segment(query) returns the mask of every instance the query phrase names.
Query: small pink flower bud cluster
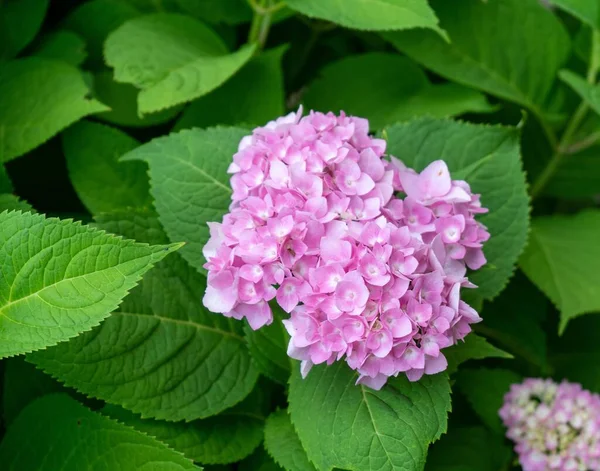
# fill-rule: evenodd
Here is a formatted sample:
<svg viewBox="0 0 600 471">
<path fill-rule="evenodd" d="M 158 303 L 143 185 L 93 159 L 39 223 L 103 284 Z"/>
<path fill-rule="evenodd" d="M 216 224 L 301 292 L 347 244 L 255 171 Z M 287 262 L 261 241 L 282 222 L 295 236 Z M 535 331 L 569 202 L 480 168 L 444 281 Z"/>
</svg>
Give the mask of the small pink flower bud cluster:
<svg viewBox="0 0 600 471">
<path fill-rule="evenodd" d="M 513 384 L 504 399 L 504 404 L 498 413 L 508 429 L 507 437 L 515 443 L 515 450 L 519 456 L 520 463 L 524 471 L 600 471 L 600 396 L 583 389 L 579 384 L 564 382 L 558 384 L 548 379 L 529 378 L 520 384 Z"/>
<path fill-rule="evenodd" d="M 460 287 L 473 287 L 466 277 L 466 268 L 479 269 L 486 261 L 481 248 L 490 235 L 474 218 L 475 214 L 486 212 L 465 181 L 452 181 L 445 162 L 435 161 L 419 174 L 395 159 L 383 160 L 387 142 L 369 136 L 367 119 L 312 112 L 301 119 L 301 110 L 259 128 L 242 140 L 230 166 L 233 203 L 222 224 L 210 223 L 211 238 L 204 248 L 209 279 L 204 304 L 209 310 L 239 319 L 246 318 L 254 330 L 273 321 L 268 302 L 274 298 L 291 317 L 283 322 L 291 336 L 288 355 L 302 361 L 302 373 L 306 374 L 312 365 L 345 359 L 349 366 L 360 373 L 359 381 L 379 390 L 390 376 L 403 372 L 412 380 L 444 370 L 448 364 L 441 350 L 463 338 L 481 317 L 460 298 Z M 406 195 L 403 199 L 395 195 L 396 191 Z"/>
</svg>

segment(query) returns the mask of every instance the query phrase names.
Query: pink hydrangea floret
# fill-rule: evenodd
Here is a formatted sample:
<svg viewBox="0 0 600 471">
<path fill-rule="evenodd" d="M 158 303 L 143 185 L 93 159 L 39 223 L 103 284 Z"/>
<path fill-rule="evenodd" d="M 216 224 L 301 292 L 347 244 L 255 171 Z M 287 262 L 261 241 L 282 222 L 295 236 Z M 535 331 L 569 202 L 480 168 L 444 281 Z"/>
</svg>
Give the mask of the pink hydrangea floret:
<svg viewBox="0 0 600 471">
<path fill-rule="evenodd" d="M 209 281 L 203 304 L 210 310 L 237 319 L 246 318 L 254 330 L 273 321 L 269 302 L 274 299 L 291 317 L 283 321 L 291 337 L 287 354 L 302 361 L 303 376 L 314 365 L 343 359 L 360 374 L 358 381 L 379 390 L 389 377 L 404 372 L 411 381 L 445 370 L 447 362 L 442 350 L 462 339 L 471 331 L 470 324 L 480 321 L 479 314 L 460 298 L 461 287 L 474 287 L 466 277 L 467 267 L 475 271 L 486 263 L 481 245 L 490 237 L 485 227 L 473 217 L 487 211 L 465 181 L 452 180 L 446 164 L 440 160 L 434 161 L 419 174 L 394 157 L 385 160 L 386 141 L 371 137 L 367 119 L 311 112 L 305 117 L 300 110 L 254 130 L 252 134 L 243 138 L 230 166 L 232 194 L 230 210 L 221 223 L 209 223 L 211 238 L 204 248 Z"/>
<path fill-rule="evenodd" d="M 510 391 L 505 395 L 504 402 L 499 414 L 508 430 L 507 437 L 513 441 L 522 467 L 524 471 L 548 471 L 552 470 L 569 471 L 600 471 L 600 396 L 582 389 L 581 385 L 565 382 L 558 384 L 549 379 L 528 378 L 522 383 L 512 385 Z"/>
</svg>

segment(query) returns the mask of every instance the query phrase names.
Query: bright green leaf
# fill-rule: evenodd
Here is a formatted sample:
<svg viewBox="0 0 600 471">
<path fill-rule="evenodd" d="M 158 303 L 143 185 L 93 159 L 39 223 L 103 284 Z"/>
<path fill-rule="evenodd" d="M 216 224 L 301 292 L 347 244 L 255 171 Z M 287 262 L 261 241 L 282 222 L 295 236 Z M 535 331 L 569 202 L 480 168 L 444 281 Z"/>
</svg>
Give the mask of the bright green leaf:
<svg viewBox="0 0 600 471">
<path fill-rule="evenodd" d="M 87 115 L 106 110 L 105 106 L 99 102 L 88 97 L 88 89 L 79 70 L 65 63 L 32 57 L 11 62 L 0 68 L 0 143 L 0 162 L 6 162 L 35 148 L 74 122 Z"/>
<path fill-rule="evenodd" d="M 71 221 L 18 212 L 5 212 L 0 215 L 0 341 L 0 358 L 16 355 L 51 346 L 75 336 L 96 326 L 114 310 L 128 291 L 135 286 L 143 274 L 164 257 L 179 247 L 175 245 L 161 245 L 151 246 L 120 238 Z"/>
<path fill-rule="evenodd" d="M 272 308 L 275 320 L 269 326 L 264 326 L 257 330 L 253 330 L 247 323 L 244 326 L 245 335 L 252 358 L 254 363 L 261 373 L 273 380 L 281 384 L 287 384 L 290 374 L 290 359 L 287 353 L 287 349 L 289 337 L 281 320 L 284 318 L 283 312 L 277 304 L 273 304 Z"/>
<path fill-rule="evenodd" d="M 525 245 L 529 223 L 529 200 L 519 152 L 519 133 L 515 128 L 470 124 L 445 120 L 436 120 L 425 118 L 387 128 L 388 142 L 387 152 L 398 157 L 407 165 L 420 171 L 433 160 L 442 159 L 447 163 L 454 179 L 465 179 L 470 185 L 474 193 L 480 193 L 483 207 L 489 208 L 489 213 L 476 218 L 488 227 L 491 237 L 483 246 L 488 263 L 469 277 L 478 287 L 476 294 L 485 298 L 493 298 L 503 289 L 514 270 L 515 264 Z"/>
<path fill-rule="evenodd" d="M 6 60 L 14 57 L 34 39 L 38 32 L 43 22 L 49 2 L 48 0 L 5 0 L 0 5 L 0 63 Z"/>
<path fill-rule="evenodd" d="M 522 377 L 513 371 L 501 369 L 485 369 L 472 369 L 462 370 L 458 373 L 456 385 L 460 391 L 466 398 L 486 426 L 491 430 L 497 433 L 504 435 L 505 430 L 500 418 L 498 412 L 502 405 L 504 396 L 509 390 L 511 384 L 518 383 L 522 380 Z"/>
<path fill-rule="evenodd" d="M 437 73 L 449 79 L 525 106 L 541 116 L 545 108 L 558 70 L 567 59 L 570 47 L 568 33 L 557 18 L 536 0 L 460 0 L 456 1 L 432 0 L 431 4 L 440 18 L 442 27 L 447 31 L 451 39 L 450 43 L 443 41 L 439 36 L 427 31 L 419 30 L 386 34 L 386 38 L 395 46 L 414 60 Z"/>
<path fill-rule="evenodd" d="M 495 435 L 482 427 L 469 427 L 453 428 L 436 443 L 431 448 L 427 460 L 426 471 L 496 471 L 508 469 L 512 455 L 510 448 L 505 445 L 504 437 Z"/>
<path fill-rule="evenodd" d="M 92 0 L 85 2 L 73 10 L 64 21 L 63 26 L 68 29 L 73 31 L 83 38 L 87 44 L 89 56 L 87 62 L 90 67 L 96 70 L 104 66 L 103 48 L 104 42 L 110 33 L 116 29 L 125 22 L 141 14 L 136 8 L 121 0 Z"/>
<path fill-rule="evenodd" d="M 187 243 L 180 254 L 193 266 L 200 270 L 205 262 L 202 249 L 209 237 L 207 222 L 220 221 L 228 210 L 231 200 L 231 190 L 229 184 L 229 176 L 226 172 L 241 139 L 251 132 L 238 128 L 217 128 L 203 130 L 197 129 L 184 131 L 154 140 L 125 155 L 123 160 L 142 160 L 148 162 L 152 197 L 162 225 L 171 240 L 181 240 Z"/>
<path fill-rule="evenodd" d="M 221 39 L 208 27 L 193 18 L 180 15 L 167 13 L 150 15 L 128 21 L 110 35 L 105 44 L 105 55 L 107 64 L 115 69 L 115 81 L 132 84 L 141 89 L 138 99 L 139 113 L 151 113 L 195 99 L 215 89 L 238 71 L 251 57 L 254 51 L 254 45 L 245 46 L 236 52 L 229 54 Z"/>
<path fill-rule="evenodd" d="M 47 394 L 66 391 L 57 381 L 36 368 L 31 364 L 26 362 L 23 357 L 17 357 L 6 360 L 4 374 L 4 388 L 2 397 L 3 407 L 3 416 L 6 424 L 10 424 L 26 406 L 34 400 Z"/>
<path fill-rule="evenodd" d="M 203 464 L 224 464 L 236 462 L 251 454 L 260 444 L 263 438 L 263 431 L 265 419 L 261 411 L 256 410 L 256 395 L 253 391 L 242 403 L 215 416 L 206 419 L 189 422 L 170 422 L 147 419 L 142 419 L 138 416 L 117 406 L 109 405 L 102 410 L 103 413 L 144 433 L 154 437 L 171 447 L 183 453 L 186 457 Z"/>
<path fill-rule="evenodd" d="M 357 375 L 344 362 L 337 362 L 332 365 L 320 365 L 313 368 L 305 379 L 301 378 L 298 365 L 293 368 L 290 382 L 289 407 L 292 421 L 310 460 L 322 471 L 328 471 L 335 467 L 356 471 L 374 469 L 382 471 L 395 470 L 423 470 L 429 444 L 436 440 L 447 430 L 447 414 L 450 409 L 450 388 L 448 378 L 445 374 L 424 377 L 418 382 L 409 382 L 404 375 L 390 379 L 382 390 L 376 391 L 362 385 L 355 385 Z"/>
<path fill-rule="evenodd" d="M 531 281 L 549 297 L 561 312 L 560 331 L 564 330 L 569 320 L 579 315 L 600 310 L 600 272 L 597 268 L 600 264 L 600 247 L 597 242 L 600 229 L 600 211 L 588 210 L 572 216 L 557 215 L 535 218 L 532 222 L 530 241 L 520 260 L 520 266 Z"/>
<path fill-rule="evenodd" d="M 137 100 L 138 90 L 132 85 L 123 83 L 119 83 L 114 80 L 111 71 L 101 71 L 94 75 L 94 91 L 97 98 L 111 108 L 110 111 L 97 114 L 97 118 L 120 126 L 135 127 L 144 127 L 157 125 L 170 121 L 181 112 L 182 106 L 178 106 L 139 117 Z"/>
<path fill-rule="evenodd" d="M 71 180 L 79 197 L 92 214 L 111 211 L 128 207 L 149 207 L 152 202 L 150 197 L 148 180 L 144 164 L 139 162 L 119 162 L 120 157 L 138 146 L 138 142 L 120 130 L 104 125 L 87 121 L 83 121 L 72 126 L 62 134 L 63 147 Z"/>
<path fill-rule="evenodd" d="M 45 37 L 39 48 L 35 51 L 34 55 L 42 58 L 58 60 L 74 66 L 77 66 L 84 62 L 87 55 L 85 43 L 80 36 L 70 31 L 64 30 L 60 30 Z"/>
<path fill-rule="evenodd" d="M 76 401 L 63 394 L 54 394 L 40 398 L 29 405 L 17 418 L 0 444 L 0 461 L 6 471 L 23 471 L 27 470 L 46 471 L 80 471 L 84 469 L 91 471 L 99 471 L 113 469 L 148 471 L 155 470 L 173 471 L 196 470 L 201 469 L 178 453 L 152 438 L 87 409 Z"/>
<path fill-rule="evenodd" d="M 236 404 L 249 394 L 256 382 L 258 374 L 251 361 L 242 333 L 242 323 L 206 311 L 200 302 L 206 287 L 206 279 L 176 255 L 157 265 L 104 324 L 95 330 L 54 348 L 28 356 L 29 360 L 48 373 L 87 395 L 102 399 L 109 403 L 120 405 L 143 416 L 172 421 L 184 420 L 189 421 L 214 415 Z M 166 241 L 166 237 L 155 217 L 147 212 L 126 211 L 97 218 L 101 228 L 141 240 L 159 243 Z"/>
<path fill-rule="evenodd" d="M 428 115 L 434 117 L 443 117 L 456 115 L 468 112 L 489 112 L 494 109 L 480 92 L 455 84 L 448 83 L 437 85 L 431 84 L 422 69 L 412 61 L 397 54 L 381 53 L 375 52 L 356 56 L 347 57 L 326 66 L 321 72 L 320 77 L 309 88 L 302 101 L 308 108 L 326 112 L 343 110 L 348 113 L 369 119 L 372 128 L 376 129 L 417 116 Z"/>
<path fill-rule="evenodd" d="M 449 364 L 448 369 L 449 374 L 455 372 L 460 364 L 466 361 L 488 358 L 492 357 L 497 358 L 503 358 L 512 359 L 512 355 L 488 343 L 486 339 L 475 334 L 471 333 L 466 337 L 464 341 L 450 347 L 443 352 L 447 359 Z"/>
<path fill-rule="evenodd" d="M 255 126 L 263 125 L 270 120 L 282 115 L 284 111 L 284 88 L 281 61 L 285 48 L 281 47 L 264 52 L 253 58 L 238 73 L 219 88 L 191 103 L 176 124 L 174 130 L 196 127 L 205 127 L 217 125 L 236 125 L 247 124 Z"/>
<path fill-rule="evenodd" d="M 26 202 L 20 199 L 16 196 L 11 194 L 0 194 L 0 212 L 7 210 L 10 211 L 17 210 L 26 212 L 28 211 L 32 211 L 32 207 Z"/>
<path fill-rule="evenodd" d="M 444 31 L 439 28 L 439 22 L 434 11 L 429 6 L 427 0 L 346 0 L 342 2 L 338 0 L 286 0 L 286 6 L 307 16 L 329 21 L 351 29 L 383 31 L 390 30 L 401 30 L 415 28 L 429 28 L 435 31 L 441 37 L 446 37 Z"/>
<path fill-rule="evenodd" d="M 265 428 L 265 447 L 273 459 L 281 466 L 288 471 L 316 471 L 314 467 L 309 461 L 296 432 L 292 424 L 287 410 L 280 410 L 271 414 L 267 420 Z"/>
<path fill-rule="evenodd" d="M 550 0 L 550 3 L 569 13 L 593 28 L 600 30 L 600 4 L 595 0 Z"/>
</svg>

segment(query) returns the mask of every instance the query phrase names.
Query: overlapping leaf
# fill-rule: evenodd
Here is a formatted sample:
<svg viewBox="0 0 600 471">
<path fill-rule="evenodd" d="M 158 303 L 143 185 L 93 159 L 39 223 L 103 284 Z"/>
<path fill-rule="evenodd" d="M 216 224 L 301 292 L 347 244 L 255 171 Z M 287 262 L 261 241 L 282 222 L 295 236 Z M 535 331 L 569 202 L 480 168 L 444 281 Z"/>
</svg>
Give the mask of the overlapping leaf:
<svg viewBox="0 0 600 471">
<path fill-rule="evenodd" d="M 189 421 L 214 415 L 238 403 L 252 390 L 258 375 L 252 363 L 243 337 L 241 323 L 206 311 L 200 303 L 207 284 L 204 278 L 177 256 L 173 256 L 156 266 L 110 318 L 98 328 L 71 341 L 29 356 L 29 360 L 58 379 L 84 393 L 141 414 L 143 418 L 150 417 L 172 421 L 184 420 Z M 100 227 L 140 240 L 163 242 L 166 238 L 155 218 L 146 213 L 125 212 L 99 218 Z"/>
<path fill-rule="evenodd" d="M 0 324 L 0 358 L 16 355 L 51 346 L 75 336 L 96 326 L 118 306 L 122 299 L 137 283 L 143 274 L 168 254 L 177 249 L 179 245 L 157 245 L 151 246 L 116 237 L 69 220 L 47 219 L 40 215 L 17 212 L 2 212 L 0 216 Z"/>
<path fill-rule="evenodd" d="M 268 452 L 276 462 L 288 471 L 316 471 L 314 467 L 309 461 L 296 432 L 292 424 L 287 410 L 280 410 L 270 415 L 267 421 L 265 429 L 265 446 Z"/>
<path fill-rule="evenodd" d="M 449 374 L 457 370 L 458 366 L 462 363 L 471 360 L 483 359 L 492 357 L 510 359 L 514 356 L 488 343 L 486 339 L 475 334 L 471 333 L 466 337 L 464 341 L 447 349 L 443 352 L 447 359 L 449 365 L 447 370 Z"/>
<path fill-rule="evenodd" d="M 49 0 L 7 0 L 0 5 L 0 62 L 13 58 L 34 39 L 40 28 L 44 19 L 49 2 Z"/>
</svg>

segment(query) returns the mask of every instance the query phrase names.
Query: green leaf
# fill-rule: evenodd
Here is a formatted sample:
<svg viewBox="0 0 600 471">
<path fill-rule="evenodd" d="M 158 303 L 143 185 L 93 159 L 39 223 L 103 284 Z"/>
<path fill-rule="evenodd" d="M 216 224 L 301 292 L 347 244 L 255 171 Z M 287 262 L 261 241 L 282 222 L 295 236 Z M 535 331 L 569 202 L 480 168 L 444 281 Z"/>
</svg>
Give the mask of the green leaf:
<svg viewBox="0 0 600 471">
<path fill-rule="evenodd" d="M 558 70 L 565 62 L 569 54 L 570 44 L 568 33 L 557 18 L 536 0 L 462 0 L 450 2 L 446 0 L 431 0 L 432 5 L 439 16 L 442 25 L 452 39 L 449 44 L 430 32 L 419 30 L 386 34 L 386 38 L 396 47 L 413 59 L 446 78 L 528 107 L 539 116 L 543 114 Z"/>
<path fill-rule="evenodd" d="M 516 262 L 525 245 L 529 223 L 529 199 L 519 153 L 519 132 L 514 128 L 471 124 L 446 120 L 437 120 L 425 118 L 387 128 L 388 142 L 387 153 L 401 158 L 406 165 L 420 171 L 433 160 L 442 159 L 447 163 L 454 179 L 465 179 L 470 185 L 474 193 L 480 193 L 483 206 L 489 208 L 489 213 L 476 218 L 488 227 L 491 237 L 483 249 L 489 263 L 468 277 L 478 286 L 477 295 L 489 299 L 499 294 L 514 271 Z"/>
<path fill-rule="evenodd" d="M 0 164 L 0 193 L 11 193 L 13 190 L 13 186 L 9 176 L 5 169 L 4 165 Z"/>
<path fill-rule="evenodd" d="M 522 380 L 522 377 L 513 371 L 501 369 L 485 369 L 470 369 L 462 370 L 458 373 L 456 385 L 460 391 L 466 398 L 483 422 L 490 430 L 503 435 L 505 430 L 497 411 L 502 407 L 504 395 L 508 392 L 511 384 L 518 383 Z"/>
<path fill-rule="evenodd" d="M 125 22 L 141 14 L 138 10 L 126 2 L 119 0 L 92 0 L 83 3 L 72 11 L 64 21 L 63 26 L 68 29 L 73 31 L 85 40 L 88 47 L 89 54 L 87 63 L 92 69 L 96 70 L 104 66 L 103 46 L 105 41 L 109 34 Z"/>
<path fill-rule="evenodd" d="M 566 83 L 574 92 L 578 94 L 585 103 L 595 112 L 600 115 L 600 85 L 596 85 L 588 83 L 587 80 L 581 77 L 577 74 L 569 70 L 560 70 L 559 75 L 560 79 Z"/>
<path fill-rule="evenodd" d="M 32 57 L 11 62 L 0 68 L 0 144 L 0 162 L 6 162 L 31 150 L 43 143 L 68 126 L 86 115 L 106 110 L 105 106 L 99 102 L 88 97 L 88 89 L 79 70 L 65 63 Z"/>
<path fill-rule="evenodd" d="M 546 317 L 546 313 L 549 303 L 546 298 L 524 275 L 521 271 L 517 271 L 505 290 L 495 299 L 491 302 L 486 302 L 482 311 L 483 322 L 474 326 L 475 331 L 493 340 L 505 350 L 523 358 L 532 364 L 544 369 L 546 364 L 546 334 L 542 327 Z"/>
<path fill-rule="evenodd" d="M 307 16 L 329 21 L 352 29 L 381 31 L 392 30 L 401 30 L 415 28 L 430 28 L 443 38 L 447 37 L 444 31 L 438 26 L 439 22 L 434 11 L 429 6 L 426 0 L 346 0 L 342 3 L 338 0 L 286 0 L 286 6 Z"/>
<path fill-rule="evenodd" d="M 171 240 L 184 240 L 187 244 L 180 254 L 193 266 L 201 271 L 205 261 L 201 250 L 209 237 L 207 222 L 219 221 L 228 210 L 231 200 L 231 190 L 229 184 L 229 177 L 226 172 L 241 139 L 251 132 L 240 128 L 218 128 L 186 130 L 168 136 L 155 139 L 125 155 L 122 160 L 143 160 L 149 164 L 151 191 L 160 222 Z"/>
<path fill-rule="evenodd" d="M 7 471 L 35 470 L 40 471 L 79 471 L 83 469 L 94 471 L 109 469 L 137 470 L 144 471 L 157 470 L 180 471 L 201 469 L 178 453 L 154 439 L 89 410 L 74 400 L 63 394 L 54 394 L 40 398 L 28 406 L 17 418 L 0 444 L 0 460 Z"/>
<path fill-rule="evenodd" d="M 157 265 L 102 326 L 71 341 L 27 358 L 48 373 L 81 392 L 124 407 L 141 415 L 169 421 L 192 420 L 217 414 L 239 402 L 250 393 L 258 377 L 246 347 L 240 322 L 207 312 L 200 302 L 206 287 L 206 279 L 177 256 L 172 256 Z M 161 243 L 167 240 L 155 217 L 147 212 L 125 211 L 97 218 L 100 227 L 139 240 Z"/>
<path fill-rule="evenodd" d="M 290 359 L 287 353 L 287 349 L 289 337 L 281 321 L 285 316 L 281 308 L 276 304 L 272 304 L 272 310 L 274 314 L 275 321 L 269 325 L 262 327 L 258 330 L 254 330 L 247 324 L 244 325 L 245 335 L 253 362 L 261 373 L 273 380 L 281 384 L 287 384 L 290 376 Z"/>
<path fill-rule="evenodd" d="M 71 221 L 18 212 L 0 213 L 0 319 L 0 358 L 16 355 L 51 346 L 75 336 L 96 326 L 114 310 L 128 291 L 135 286 L 143 274 L 169 253 L 177 249 L 178 245 L 159 245 L 151 246 L 120 238 Z"/>
<path fill-rule="evenodd" d="M 177 106 L 154 113 L 147 114 L 141 117 L 139 116 L 137 106 L 137 99 L 138 91 L 133 85 L 115 82 L 110 71 L 101 71 L 94 75 L 94 91 L 97 98 L 111 108 L 110 111 L 97 114 L 97 118 L 120 126 L 135 127 L 141 127 L 152 126 L 165 123 L 171 120 L 181 112 L 182 106 Z"/>
<path fill-rule="evenodd" d="M 144 419 L 117 406 L 109 405 L 103 408 L 102 412 L 110 417 L 134 428 L 139 431 L 156 438 L 194 461 L 204 464 L 224 464 L 236 462 L 251 454 L 260 444 L 263 438 L 263 430 L 265 419 L 261 411 L 257 411 L 256 402 L 257 398 L 255 393 L 251 393 L 244 401 L 233 408 L 227 410 L 216 416 L 201 420 L 197 420 L 190 422 L 170 422 Z"/>
<path fill-rule="evenodd" d="M 600 179 L 600 146 L 596 145 L 580 152 L 561 158 L 556 170 L 543 191 L 543 195 L 557 197 L 563 199 L 580 199 L 592 197 L 598 194 L 598 182 Z"/>
<path fill-rule="evenodd" d="M 572 216 L 557 215 L 535 218 L 532 222 L 530 241 L 520 260 L 521 268 L 533 283 L 548 296 L 561 312 L 560 331 L 564 331 L 568 321 L 579 315 L 600 310 L 600 292 L 597 288 L 600 284 L 600 273 L 597 268 L 600 263 L 600 247 L 597 242 L 600 229 L 600 211 L 586 210 Z"/>
<path fill-rule="evenodd" d="M 460 364 L 466 361 L 473 360 L 483 359 L 492 357 L 510 359 L 514 356 L 488 343 L 486 339 L 475 334 L 471 333 L 465 338 L 464 342 L 459 343 L 450 347 L 443 352 L 446 357 L 449 365 L 447 370 L 449 374 L 455 372 Z"/>
<path fill-rule="evenodd" d="M 138 97 L 139 113 L 151 113 L 195 99 L 215 89 L 238 71 L 251 57 L 255 49 L 255 45 L 244 46 L 236 52 L 229 54 L 221 39 L 208 27 L 193 18 L 175 14 L 164 13 L 145 16 L 128 21 L 110 35 L 105 44 L 105 55 L 107 64 L 115 69 L 115 81 L 132 84 L 142 89 Z"/>
<path fill-rule="evenodd" d="M 495 471 L 509 469 L 509 465 L 512 455 L 511 450 L 504 444 L 504 438 L 493 434 L 484 428 L 472 426 L 452 429 L 431 447 L 427 460 L 426 471 Z"/>
<path fill-rule="evenodd" d="M 217 89 L 191 103 L 186 109 L 176 124 L 174 130 L 196 127 L 207 127 L 217 125 L 234 125 L 247 124 L 255 126 L 263 125 L 270 120 L 284 114 L 284 87 L 281 60 L 286 47 L 279 47 L 260 54 L 251 59 L 237 74 Z"/>
<path fill-rule="evenodd" d="M 265 446 L 268 452 L 278 464 L 288 471 L 316 471 L 314 466 L 310 462 L 303 448 L 299 438 L 292 424 L 287 410 L 280 410 L 271 414 L 267 420 L 265 428 Z"/>
<path fill-rule="evenodd" d="M 437 85 L 431 84 L 422 69 L 411 60 L 396 54 L 374 52 L 356 56 L 347 57 L 326 66 L 321 72 L 320 77 L 309 88 L 303 100 L 308 108 L 326 112 L 343 110 L 350 114 L 356 115 L 369 119 L 372 128 L 376 129 L 417 116 L 426 115 L 437 117 L 453 116 L 467 112 L 489 112 L 495 110 L 481 93 L 460 85 L 448 83 Z"/>
<path fill-rule="evenodd" d="M 139 162 L 119 162 L 120 157 L 138 146 L 138 142 L 121 131 L 101 124 L 83 121 L 72 126 L 62 134 L 62 142 L 71 181 L 78 195 L 89 211 L 93 214 L 131 207 L 149 207 L 152 202 L 149 192 L 149 186 L 145 166 Z"/>
<path fill-rule="evenodd" d="M 81 37 L 70 31 L 64 30 L 60 30 L 45 37 L 39 48 L 35 51 L 34 56 L 50 59 L 54 59 L 75 66 L 82 64 L 87 56 L 85 43 Z"/>
<path fill-rule="evenodd" d="M 34 400 L 47 394 L 66 391 L 63 387 L 49 376 L 37 369 L 31 364 L 26 362 L 23 357 L 17 357 L 6 360 L 5 365 L 3 391 L 3 411 L 4 421 L 7 425 L 11 423 L 26 406 Z"/>
<path fill-rule="evenodd" d="M 14 57 L 30 43 L 36 36 L 43 22 L 49 2 L 48 0 L 5 0 L 0 6 L 0 63 Z"/>
<path fill-rule="evenodd" d="M 211 23 L 222 23 L 230 25 L 235 25 L 251 21 L 253 14 L 252 10 L 246 0 L 205 0 L 201 1 L 191 0 L 175 0 L 181 9 L 193 16 L 204 20 Z"/>
<path fill-rule="evenodd" d="M 33 211 L 32 207 L 25 201 L 20 200 L 17 196 L 10 194 L 0 194 L 0 212 L 7 210 L 10 211 L 16 210 L 17 211 L 25 211 L 23 212 Z"/>
<path fill-rule="evenodd" d="M 254 453 L 238 464 L 237 471 L 283 471 L 283 468 L 276 464 L 273 460 L 261 446 L 254 451 Z"/>
<path fill-rule="evenodd" d="M 550 3 L 569 13 L 590 26 L 595 29 L 600 29 L 600 4 L 595 0 L 550 0 Z"/>
<path fill-rule="evenodd" d="M 418 382 L 411 383 L 403 375 L 397 378 L 391 378 L 382 390 L 376 391 L 362 385 L 356 385 L 356 375 L 344 362 L 337 362 L 332 365 L 320 365 L 313 368 L 305 379 L 301 378 L 298 366 L 293 368 L 290 382 L 289 407 L 292 421 L 310 460 L 322 471 L 328 471 L 335 467 L 356 471 L 368 469 L 386 470 L 421 470 L 424 466 L 428 446 L 445 432 L 447 424 L 447 414 L 450 409 L 450 390 L 448 378 L 445 374 L 424 377 Z"/>
</svg>

